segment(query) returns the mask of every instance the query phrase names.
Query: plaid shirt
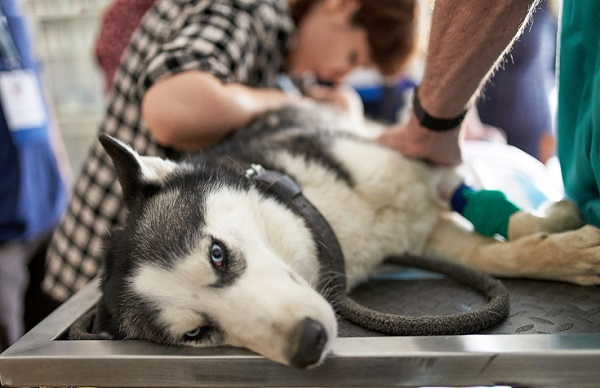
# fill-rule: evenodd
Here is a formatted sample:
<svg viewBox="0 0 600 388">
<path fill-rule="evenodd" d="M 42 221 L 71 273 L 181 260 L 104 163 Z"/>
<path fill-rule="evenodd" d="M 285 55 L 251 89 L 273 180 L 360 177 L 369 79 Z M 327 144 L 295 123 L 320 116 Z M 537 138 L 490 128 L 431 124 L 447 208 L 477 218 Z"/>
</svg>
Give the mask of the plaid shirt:
<svg viewBox="0 0 600 388">
<path fill-rule="evenodd" d="M 117 72 L 100 131 L 115 136 L 131 146 L 142 155 L 176 158 L 181 156 L 175 150 L 162 147 L 155 141 L 142 121 L 141 102 L 145 91 L 158 80 L 178 72 L 193 70 L 207 71 L 224 82 L 236 82 L 258 87 L 275 87 L 277 75 L 281 68 L 295 28 L 285 0 L 161 0 L 147 12 L 134 35 Z M 59 226 L 55 231 L 47 255 L 47 270 L 43 285 L 45 291 L 58 301 L 63 301 L 97 275 L 101 257 L 103 238 L 110 230 L 123 224 L 125 214 L 119 185 L 109 157 L 105 153 L 100 143 L 95 141 L 76 183 L 68 209 Z"/>
</svg>

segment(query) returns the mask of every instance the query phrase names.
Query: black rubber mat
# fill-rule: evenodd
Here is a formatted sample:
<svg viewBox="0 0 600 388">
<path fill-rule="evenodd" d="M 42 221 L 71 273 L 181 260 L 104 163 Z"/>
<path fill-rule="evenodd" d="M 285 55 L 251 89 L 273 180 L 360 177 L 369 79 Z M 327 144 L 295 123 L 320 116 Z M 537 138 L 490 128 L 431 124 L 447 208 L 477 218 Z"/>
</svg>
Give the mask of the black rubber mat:
<svg viewBox="0 0 600 388">
<path fill-rule="evenodd" d="M 498 325 L 481 332 L 482 334 L 555 333 L 563 332 L 594 333 L 600 332 L 600 287 L 584 287 L 558 282 L 511 279 L 502 280 L 510 294 L 510 310 L 508 318 Z M 483 297 L 467 287 L 446 278 L 420 274 L 416 276 L 385 277 L 367 282 L 354 290 L 351 295 L 356 301 L 368 307 L 384 312 L 414 316 L 450 314 L 481 307 L 485 301 Z M 375 336 L 383 335 L 356 326 L 349 322 L 340 320 L 339 333 L 340 337 Z"/>
</svg>

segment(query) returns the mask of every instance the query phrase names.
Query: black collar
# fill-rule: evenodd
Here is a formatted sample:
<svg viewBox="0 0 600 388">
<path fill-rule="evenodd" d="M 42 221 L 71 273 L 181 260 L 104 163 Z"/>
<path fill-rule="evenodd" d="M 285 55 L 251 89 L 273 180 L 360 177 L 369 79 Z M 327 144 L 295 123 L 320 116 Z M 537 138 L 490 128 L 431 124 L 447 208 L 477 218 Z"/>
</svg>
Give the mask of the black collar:
<svg viewBox="0 0 600 388">
<path fill-rule="evenodd" d="M 273 170 L 268 170 L 257 164 L 253 164 L 245 172 L 245 176 L 257 183 L 259 187 L 268 193 L 272 193 L 291 208 L 297 214 L 303 217 L 312 234 L 317 245 L 320 263 L 322 267 L 321 272 L 320 286 L 322 293 L 332 301 L 341 293 L 345 292 L 346 288 L 344 257 L 335 234 L 326 220 L 302 193 L 300 186 L 289 176 Z"/>
</svg>

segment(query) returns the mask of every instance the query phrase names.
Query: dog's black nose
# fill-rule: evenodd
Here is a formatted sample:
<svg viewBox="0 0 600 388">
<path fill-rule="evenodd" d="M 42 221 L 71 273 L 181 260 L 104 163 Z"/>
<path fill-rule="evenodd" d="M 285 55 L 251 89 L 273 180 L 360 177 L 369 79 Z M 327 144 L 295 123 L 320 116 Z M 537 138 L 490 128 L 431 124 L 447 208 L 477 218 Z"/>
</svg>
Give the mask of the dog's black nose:
<svg viewBox="0 0 600 388">
<path fill-rule="evenodd" d="M 296 330 L 299 340 L 296 352 L 291 360 L 291 364 L 296 367 L 304 369 L 312 365 L 316 364 L 319 360 L 327 342 L 328 337 L 325 327 L 320 323 L 310 318 L 306 318 L 297 326 Z"/>
</svg>

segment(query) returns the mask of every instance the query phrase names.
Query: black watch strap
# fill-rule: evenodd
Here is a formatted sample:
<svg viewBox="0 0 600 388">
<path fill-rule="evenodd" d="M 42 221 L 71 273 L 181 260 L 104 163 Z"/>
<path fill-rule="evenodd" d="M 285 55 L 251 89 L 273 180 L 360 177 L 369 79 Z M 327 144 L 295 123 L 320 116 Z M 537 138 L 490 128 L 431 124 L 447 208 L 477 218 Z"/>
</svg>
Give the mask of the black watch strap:
<svg viewBox="0 0 600 388">
<path fill-rule="evenodd" d="M 415 88 L 414 92 L 413 103 L 413 109 L 415 114 L 418 119 L 421 126 L 427 128 L 431 130 L 440 132 L 450 130 L 459 126 L 462 122 L 468 110 L 466 110 L 456 117 L 448 119 L 443 119 L 434 117 L 425 111 L 420 102 L 418 96 L 418 88 Z"/>
</svg>

